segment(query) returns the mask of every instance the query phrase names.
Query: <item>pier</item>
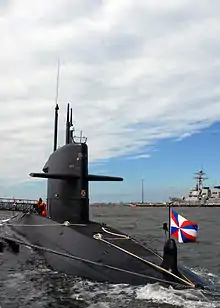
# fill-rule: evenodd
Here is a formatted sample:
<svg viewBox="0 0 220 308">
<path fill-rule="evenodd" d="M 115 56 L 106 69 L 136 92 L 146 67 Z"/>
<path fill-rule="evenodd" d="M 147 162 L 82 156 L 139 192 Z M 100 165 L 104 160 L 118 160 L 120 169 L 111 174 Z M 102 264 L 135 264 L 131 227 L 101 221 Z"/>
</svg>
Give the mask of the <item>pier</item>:
<svg viewBox="0 0 220 308">
<path fill-rule="evenodd" d="M 0 198 L 0 210 L 21 211 L 28 211 L 33 208 L 33 205 L 37 203 L 37 200 L 22 199 L 4 198 Z"/>
</svg>

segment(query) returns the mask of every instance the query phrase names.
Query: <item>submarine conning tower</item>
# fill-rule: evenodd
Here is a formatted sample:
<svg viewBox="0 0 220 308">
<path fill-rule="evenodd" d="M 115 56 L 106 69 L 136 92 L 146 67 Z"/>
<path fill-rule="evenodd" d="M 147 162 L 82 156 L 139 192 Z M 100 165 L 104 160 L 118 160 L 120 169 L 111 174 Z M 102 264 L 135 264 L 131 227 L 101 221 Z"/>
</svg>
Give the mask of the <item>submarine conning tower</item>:
<svg viewBox="0 0 220 308">
<path fill-rule="evenodd" d="M 29 175 L 33 177 L 46 178 L 47 180 L 47 196 L 48 216 L 54 220 L 61 223 L 68 221 L 71 223 L 89 223 L 89 181 L 122 181 L 122 177 L 116 177 L 100 175 L 94 175 L 88 174 L 88 147 L 86 143 L 87 139 L 81 136 L 78 138 L 73 135 L 72 110 L 69 109 L 69 103 L 67 106 L 66 131 L 66 144 L 57 149 L 57 138 L 58 116 L 59 107 L 57 103 L 55 109 L 54 134 L 54 151 L 50 156 L 43 169 L 43 173 L 32 173 Z"/>
</svg>

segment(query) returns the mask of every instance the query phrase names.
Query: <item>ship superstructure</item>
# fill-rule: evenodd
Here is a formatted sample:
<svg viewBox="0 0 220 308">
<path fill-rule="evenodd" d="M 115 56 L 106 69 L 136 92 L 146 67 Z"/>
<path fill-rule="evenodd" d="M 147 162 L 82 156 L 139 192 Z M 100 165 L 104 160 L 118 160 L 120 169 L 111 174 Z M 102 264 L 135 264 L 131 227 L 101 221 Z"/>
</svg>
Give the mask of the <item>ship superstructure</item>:
<svg viewBox="0 0 220 308">
<path fill-rule="evenodd" d="M 194 178 L 196 182 L 195 186 L 190 190 L 188 196 L 184 196 L 180 198 L 172 197 L 170 197 L 170 201 L 176 203 L 193 203 L 197 204 L 197 203 L 210 205 L 219 204 L 220 204 L 220 186 L 216 186 L 212 187 L 208 186 L 204 186 L 204 181 L 209 178 L 205 176 L 207 175 L 206 174 L 203 169 L 201 169 L 195 173 Z"/>
</svg>

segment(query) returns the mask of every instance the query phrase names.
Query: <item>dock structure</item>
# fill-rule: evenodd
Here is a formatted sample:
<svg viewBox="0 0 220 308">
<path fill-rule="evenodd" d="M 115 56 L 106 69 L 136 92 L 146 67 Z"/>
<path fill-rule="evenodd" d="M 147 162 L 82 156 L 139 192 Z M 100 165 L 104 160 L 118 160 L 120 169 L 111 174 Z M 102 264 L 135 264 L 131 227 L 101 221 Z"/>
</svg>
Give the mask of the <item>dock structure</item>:
<svg viewBox="0 0 220 308">
<path fill-rule="evenodd" d="M 33 205 L 37 203 L 37 200 L 22 199 L 6 198 L 0 198 L 0 210 L 20 211 L 28 211 L 33 208 Z"/>
</svg>

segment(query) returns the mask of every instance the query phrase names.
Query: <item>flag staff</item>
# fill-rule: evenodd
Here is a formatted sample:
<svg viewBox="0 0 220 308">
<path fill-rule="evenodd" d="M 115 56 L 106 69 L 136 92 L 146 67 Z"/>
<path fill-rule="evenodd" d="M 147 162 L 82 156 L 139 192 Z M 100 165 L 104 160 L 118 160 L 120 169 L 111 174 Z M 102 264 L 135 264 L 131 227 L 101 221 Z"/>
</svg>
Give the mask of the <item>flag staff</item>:
<svg viewBox="0 0 220 308">
<path fill-rule="evenodd" d="M 172 203 L 170 202 L 168 205 L 169 212 L 168 219 L 169 219 L 168 224 L 168 238 L 170 238 L 171 234 L 171 229 L 170 231 L 171 227 L 171 207 Z"/>
<path fill-rule="evenodd" d="M 165 238 L 167 241 L 167 231 L 168 233 L 168 238 L 172 237 L 171 236 L 171 210 L 170 212 L 172 203 L 171 202 L 167 204 L 169 212 L 168 217 L 168 225 L 167 222 L 163 223 L 163 229 L 165 232 Z"/>
</svg>

